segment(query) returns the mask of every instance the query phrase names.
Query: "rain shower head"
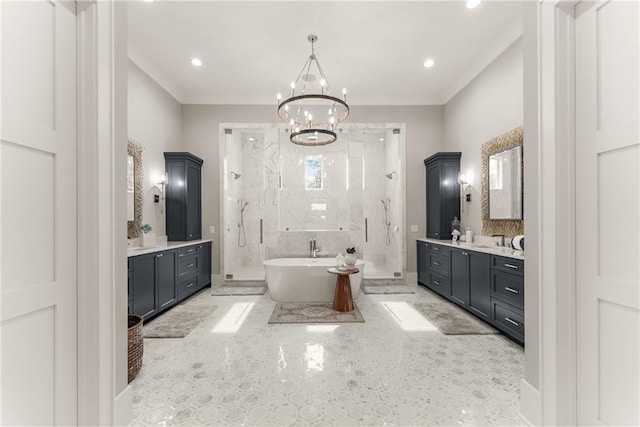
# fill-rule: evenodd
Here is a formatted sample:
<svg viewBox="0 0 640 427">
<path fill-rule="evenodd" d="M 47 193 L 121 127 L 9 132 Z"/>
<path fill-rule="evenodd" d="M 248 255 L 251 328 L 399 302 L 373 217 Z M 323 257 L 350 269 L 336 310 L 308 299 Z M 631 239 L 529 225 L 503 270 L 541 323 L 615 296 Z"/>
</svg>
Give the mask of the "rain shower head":
<svg viewBox="0 0 640 427">
<path fill-rule="evenodd" d="M 385 175 L 386 177 L 387 178 L 391 180 L 391 178 L 392 180 L 395 173 L 396 175 L 396 171 L 394 171 Z"/>
<path fill-rule="evenodd" d="M 241 174 L 231 171 L 230 173 L 233 177 L 235 181 L 236 180 L 240 178 L 241 176 Z"/>
</svg>

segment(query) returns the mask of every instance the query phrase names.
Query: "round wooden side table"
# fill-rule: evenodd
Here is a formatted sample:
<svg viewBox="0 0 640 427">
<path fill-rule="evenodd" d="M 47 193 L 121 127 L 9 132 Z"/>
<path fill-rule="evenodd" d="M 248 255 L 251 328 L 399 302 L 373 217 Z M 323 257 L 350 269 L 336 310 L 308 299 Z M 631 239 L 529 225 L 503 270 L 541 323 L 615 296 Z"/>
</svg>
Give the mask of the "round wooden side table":
<svg viewBox="0 0 640 427">
<path fill-rule="evenodd" d="M 345 270 L 339 270 L 335 267 L 327 269 L 327 271 L 332 274 L 336 274 L 337 278 L 333 304 L 333 310 L 341 312 L 349 312 L 354 310 L 354 307 L 351 289 L 349 275 L 359 273 L 359 269 L 355 268 L 349 268 Z"/>
</svg>

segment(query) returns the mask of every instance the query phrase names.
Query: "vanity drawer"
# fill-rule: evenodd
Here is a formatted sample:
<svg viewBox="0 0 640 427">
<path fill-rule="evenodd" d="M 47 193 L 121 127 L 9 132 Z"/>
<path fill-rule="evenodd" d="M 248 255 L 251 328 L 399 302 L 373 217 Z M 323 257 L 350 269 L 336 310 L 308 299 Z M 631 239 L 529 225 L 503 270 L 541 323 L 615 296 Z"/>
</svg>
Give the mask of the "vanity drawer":
<svg viewBox="0 0 640 427">
<path fill-rule="evenodd" d="M 491 296 L 499 299 L 521 309 L 524 309 L 524 278 L 521 276 L 493 270 L 491 274 L 492 285 L 491 286 Z"/>
<path fill-rule="evenodd" d="M 440 254 L 434 253 L 429 253 L 429 270 L 444 276 L 449 276 L 449 258 Z"/>
<path fill-rule="evenodd" d="M 496 299 L 492 298 L 492 312 L 492 324 L 497 328 L 524 345 L 524 313 L 523 311 L 500 301 Z"/>
<path fill-rule="evenodd" d="M 492 268 L 498 270 L 504 271 L 515 274 L 524 275 L 524 261 L 522 260 L 506 257 L 496 256 L 492 256 Z"/>
<path fill-rule="evenodd" d="M 193 245 L 193 246 L 182 247 L 177 249 L 178 258 L 180 259 L 191 255 L 195 255 L 197 252 L 197 245 Z"/>
<path fill-rule="evenodd" d="M 449 296 L 451 295 L 451 285 L 448 277 L 433 272 L 429 272 L 428 279 L 428 287 L 433 290 L 444 295 Z"/>
<path fill-rule="evenodd" d="M 431 253 L 440 254 L 440 255 L 448 257 L 450 249 L 448 247 L 439 245 L 431 244 L 430 243 L 429 248 Z"/>
<path fill-rule="evenodd" d="M 178 274 L 178 278 L 182 278 L 191 274 L 197 273 L 198 269 L 198 258 L 194 256 L 192 256 L 182 259 L 178 259 L 178 269 L 177 267 Z"/>
<path fill-rule="evenodd" d="M 179 300 L 195 291 L 197 288 L 197 275 L 192 275 L 183 278 L 178 281 L 177 286 L 177 290 L 178 300 Z"/>
</svg>

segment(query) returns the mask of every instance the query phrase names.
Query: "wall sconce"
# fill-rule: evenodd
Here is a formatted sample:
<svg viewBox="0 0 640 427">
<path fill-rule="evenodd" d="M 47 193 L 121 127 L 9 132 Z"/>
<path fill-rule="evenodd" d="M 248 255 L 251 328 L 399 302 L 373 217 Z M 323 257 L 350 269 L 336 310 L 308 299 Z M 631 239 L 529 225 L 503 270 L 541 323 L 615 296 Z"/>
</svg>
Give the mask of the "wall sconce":
<svg viewBox="0 0 640 427">
<path fill-rule="evenodd" d="M 468 202 L 472 201 L 471 200 L 471 194 L 467 192 L 470 186 L 469 182 L 463 173 L 459 172 L 458 173 L 457 183 L 461 186 L 462 191 L 461 192 L 461 198 L 463 198 Z"/>
<path fill-rule="evenodd" d="M 166 173 L 160 176 L 158 181 L 155 185 L 159 188 L 160 194 L 158 195 L 159 194 L 154 195 L 154 202 L 156 203 L 160 203 L 160 213 L 163 214 L 164 212 L 165 189 L 166 186 L 168 181 Z"/>
</svg>

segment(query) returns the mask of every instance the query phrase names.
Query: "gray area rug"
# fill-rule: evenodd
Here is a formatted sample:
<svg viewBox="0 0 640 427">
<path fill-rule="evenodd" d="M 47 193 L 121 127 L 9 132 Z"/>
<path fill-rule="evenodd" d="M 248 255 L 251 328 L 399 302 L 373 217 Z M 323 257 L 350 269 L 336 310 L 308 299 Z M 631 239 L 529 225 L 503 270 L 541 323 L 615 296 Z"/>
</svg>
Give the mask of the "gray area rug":
<svg viewBox="0 0 640 427">
<path fill-rule="evenodd" d="M 414 287 L 406 285 L 362 285 L 361 287 L 362 291 L 366 294 L 415 294 L 415 290 Z"/>
<path fill-rule="evenodd" d="M 214 288 L 211 295 L 218 296 L 235 296 L 258 295 L 264 295 L 267 290 L 267 286 L 222 286 Z"/>
<path fill-rule="evenodd" d="M 217 308 L 211 295 L 208 288 L 205 289 L 170 309 L 144 325 L 143 330 L 144 338 L 181 338 L 185 337 L 199 325 L 204 320 L 212 314 Z"/>
<path fill-rule="evenodd" d="M 458 307 L 451 303 L 420 303 L 416 302 L 412 305 L 441 332 L 446 335 L 477 335 L 500 334 L 497 330 Z"/>
<path fill-rule="evenodd" d="M 299 323 L 359 323 L 364 322 L 364 318 L 357 307 L 354 302 L 354 310 L 350 312 L 337 312 L 332 309 L 332 303 L 278 303 L 275 308 L 268 322 L 270 324 Z"/>
</svg>

